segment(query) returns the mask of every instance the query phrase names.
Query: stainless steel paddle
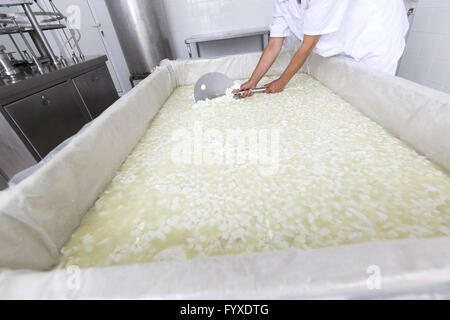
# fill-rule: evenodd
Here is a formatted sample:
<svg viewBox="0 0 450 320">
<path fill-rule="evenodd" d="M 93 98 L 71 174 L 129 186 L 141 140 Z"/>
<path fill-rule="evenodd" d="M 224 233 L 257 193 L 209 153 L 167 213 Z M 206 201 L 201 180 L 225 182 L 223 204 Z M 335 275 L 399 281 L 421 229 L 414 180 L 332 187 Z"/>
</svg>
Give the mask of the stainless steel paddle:
<svg viewBox="0 0 450 320">
<path fill-rule="evenodd" d="M 206 74 L 200 78 L 197 82 L 195 86 L 194 93 L 195 100 L 196 102 L 209 99 L 214 99 L 225 95 L 227 90 L 233 87 L 234 82 L 229 77 L 224 74 L 216 72 Z"/>
<path fill-rule="evenodd" d="M 194 93 L 194 97 L 196 102 L 205 100 L 210 99 L 214 99 L 225 95 L 227 90 L 233 87 L 233 81 L 229 77 L 224 74 L 217 72 L 214 72 L 203 75 L 197 82 L 195 86 Z M 251 90 L 254 93 L 259 93 L 264 92 L 268 89 L 264 88 L 256 88 L 254 89 L 244 90 L 233 93 L 234 94 L 234 98 L 239 99 L 241 95 Z"/>
</svg>

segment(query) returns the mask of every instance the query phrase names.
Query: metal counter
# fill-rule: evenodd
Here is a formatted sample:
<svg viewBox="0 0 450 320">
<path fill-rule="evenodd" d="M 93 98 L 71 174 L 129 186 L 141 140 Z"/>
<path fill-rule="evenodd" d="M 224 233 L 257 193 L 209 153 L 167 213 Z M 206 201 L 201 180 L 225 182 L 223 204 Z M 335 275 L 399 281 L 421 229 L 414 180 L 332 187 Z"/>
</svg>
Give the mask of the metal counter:
<svg viewBox="0 0 450 320">
<path fill-rule="evenodd" d="M 36 72 L 35 74 L 30 77 L 16 83 L 6 84 L 0 85 L 0 105 L 5 105 L 24 97 L 24 96 L 32 94 L 75 77 L 83 74 L 100 66 L 103 66 L 107 60 L 107 56 L 99 56 L 88 59 L 84 62 L 78 64 L 74 64 L 56 71 L 52 71 L 42 75 Z"/>
<path fill-rule="evenodd" d="M 214 33 L 198 35 L 193 36 L 186 39 L 185 42 L 188 52 L 190 58 L 193 58 L 192 44 L 195 44 L 197 52 L 197 57 L 201 58 L 200 44 L 202 43 L 240 38 L 254 37 L 256 36 L 261 38 L 261 46 L 262 52 L 265 48 L 265 36 L 270 37 L 270 31 L 266 28 L 251 28 L 253 29 L 240 30 L 225 32 Z"/>
<path fill-rule="evenodd" d="M 105 63 L 107 60 L 106 56 L 93 58 L 81 63 L 40 75 L 40 74 L 33 75 L 16 83 L 0 85 L 0 169 L 7 180 L 11 179 L 17 173 L 37 163 L 62 142 L 74 135 L 86 124 L 97 117 L 119 98 L 110 74 Z"/>
</svg>

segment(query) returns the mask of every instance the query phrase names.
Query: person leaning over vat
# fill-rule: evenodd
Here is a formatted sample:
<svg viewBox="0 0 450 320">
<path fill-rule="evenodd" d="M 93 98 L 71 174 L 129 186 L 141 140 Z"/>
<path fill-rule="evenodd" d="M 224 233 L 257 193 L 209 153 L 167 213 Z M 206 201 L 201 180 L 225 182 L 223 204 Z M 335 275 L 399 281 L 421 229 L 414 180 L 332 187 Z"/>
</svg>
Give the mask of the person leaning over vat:
<svg viewBox="0 0 450 320">
<path fill-rule="evenodd" d="M 406 47 L 405 38 L 409 28 L 409 24 L 403 0 L 276 0 L 276 5 L 273 21 L 270 28 L 271 33 L 269 42 L 257 66 L 250 79 L 241 86 L 240 90 L 247 90 L 255 88 L 279 55 L 286 37 L 294 35 L 302 42 L 300 47 L 284 72 L 277 80 L 265 85 L 266 93 L 277 93 L 283 91 L 290 80 L 300 69 L 313 51 L 322 57 L 343 56 L 377 70 L 395 75 L 398 63 Z M 249 91 L 240 96 L 243 98 L 251 96 L 253 92 Z"/>
</svg>

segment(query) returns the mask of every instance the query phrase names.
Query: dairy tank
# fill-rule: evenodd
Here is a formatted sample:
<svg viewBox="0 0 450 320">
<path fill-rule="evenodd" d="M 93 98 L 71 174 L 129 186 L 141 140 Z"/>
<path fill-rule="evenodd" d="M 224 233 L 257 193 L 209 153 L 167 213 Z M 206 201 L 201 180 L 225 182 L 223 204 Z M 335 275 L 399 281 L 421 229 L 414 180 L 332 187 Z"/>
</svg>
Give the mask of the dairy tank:
<svg viewBox="0 0 450 320">
<path fill-rule="evenodd" d="M 164 31 L 162 27 L 165 14 L 161 0 L 108 0 L 106 3 L 112 20 L 129 68 L 131 81 L 141 79 L 145 77 L 152 72 L 153 68 L 158 65 L 160 61 L 166 58 L 171 58 L 170 49 L 167 38 L 164 35 Z"/>
</svg>

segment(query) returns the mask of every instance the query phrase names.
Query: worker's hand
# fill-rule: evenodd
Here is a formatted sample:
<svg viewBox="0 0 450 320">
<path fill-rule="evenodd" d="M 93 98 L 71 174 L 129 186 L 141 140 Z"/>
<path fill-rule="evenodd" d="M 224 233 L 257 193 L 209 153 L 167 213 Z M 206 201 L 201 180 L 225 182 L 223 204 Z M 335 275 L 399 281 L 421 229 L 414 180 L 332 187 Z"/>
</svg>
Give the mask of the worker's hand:
<svg viewBox="0 0 450 320">
<path fill-rule="evenodd" d="M 263 88 L 267 88 L 266 89 L 265 93 L 277 93 L 282 92 L 285 88 L 287 84 L 282 79 L 278 79 L 276 80 L 263 86 Z"/>
<path fill-rule="evenodd" d="M 256 89 L 257 83 L 255 83 L 251 80 L 250 80 L 241 85 L 241 86 L 239 90 L 235 90 L 234 92 L 238 92 L 244 90 Z M 253 95 L 253 93 L 252 91 L 248 91 L 239 96 L 241 97 L 239 98 L 244 98 L 249 97 Z"/>
</svg>

